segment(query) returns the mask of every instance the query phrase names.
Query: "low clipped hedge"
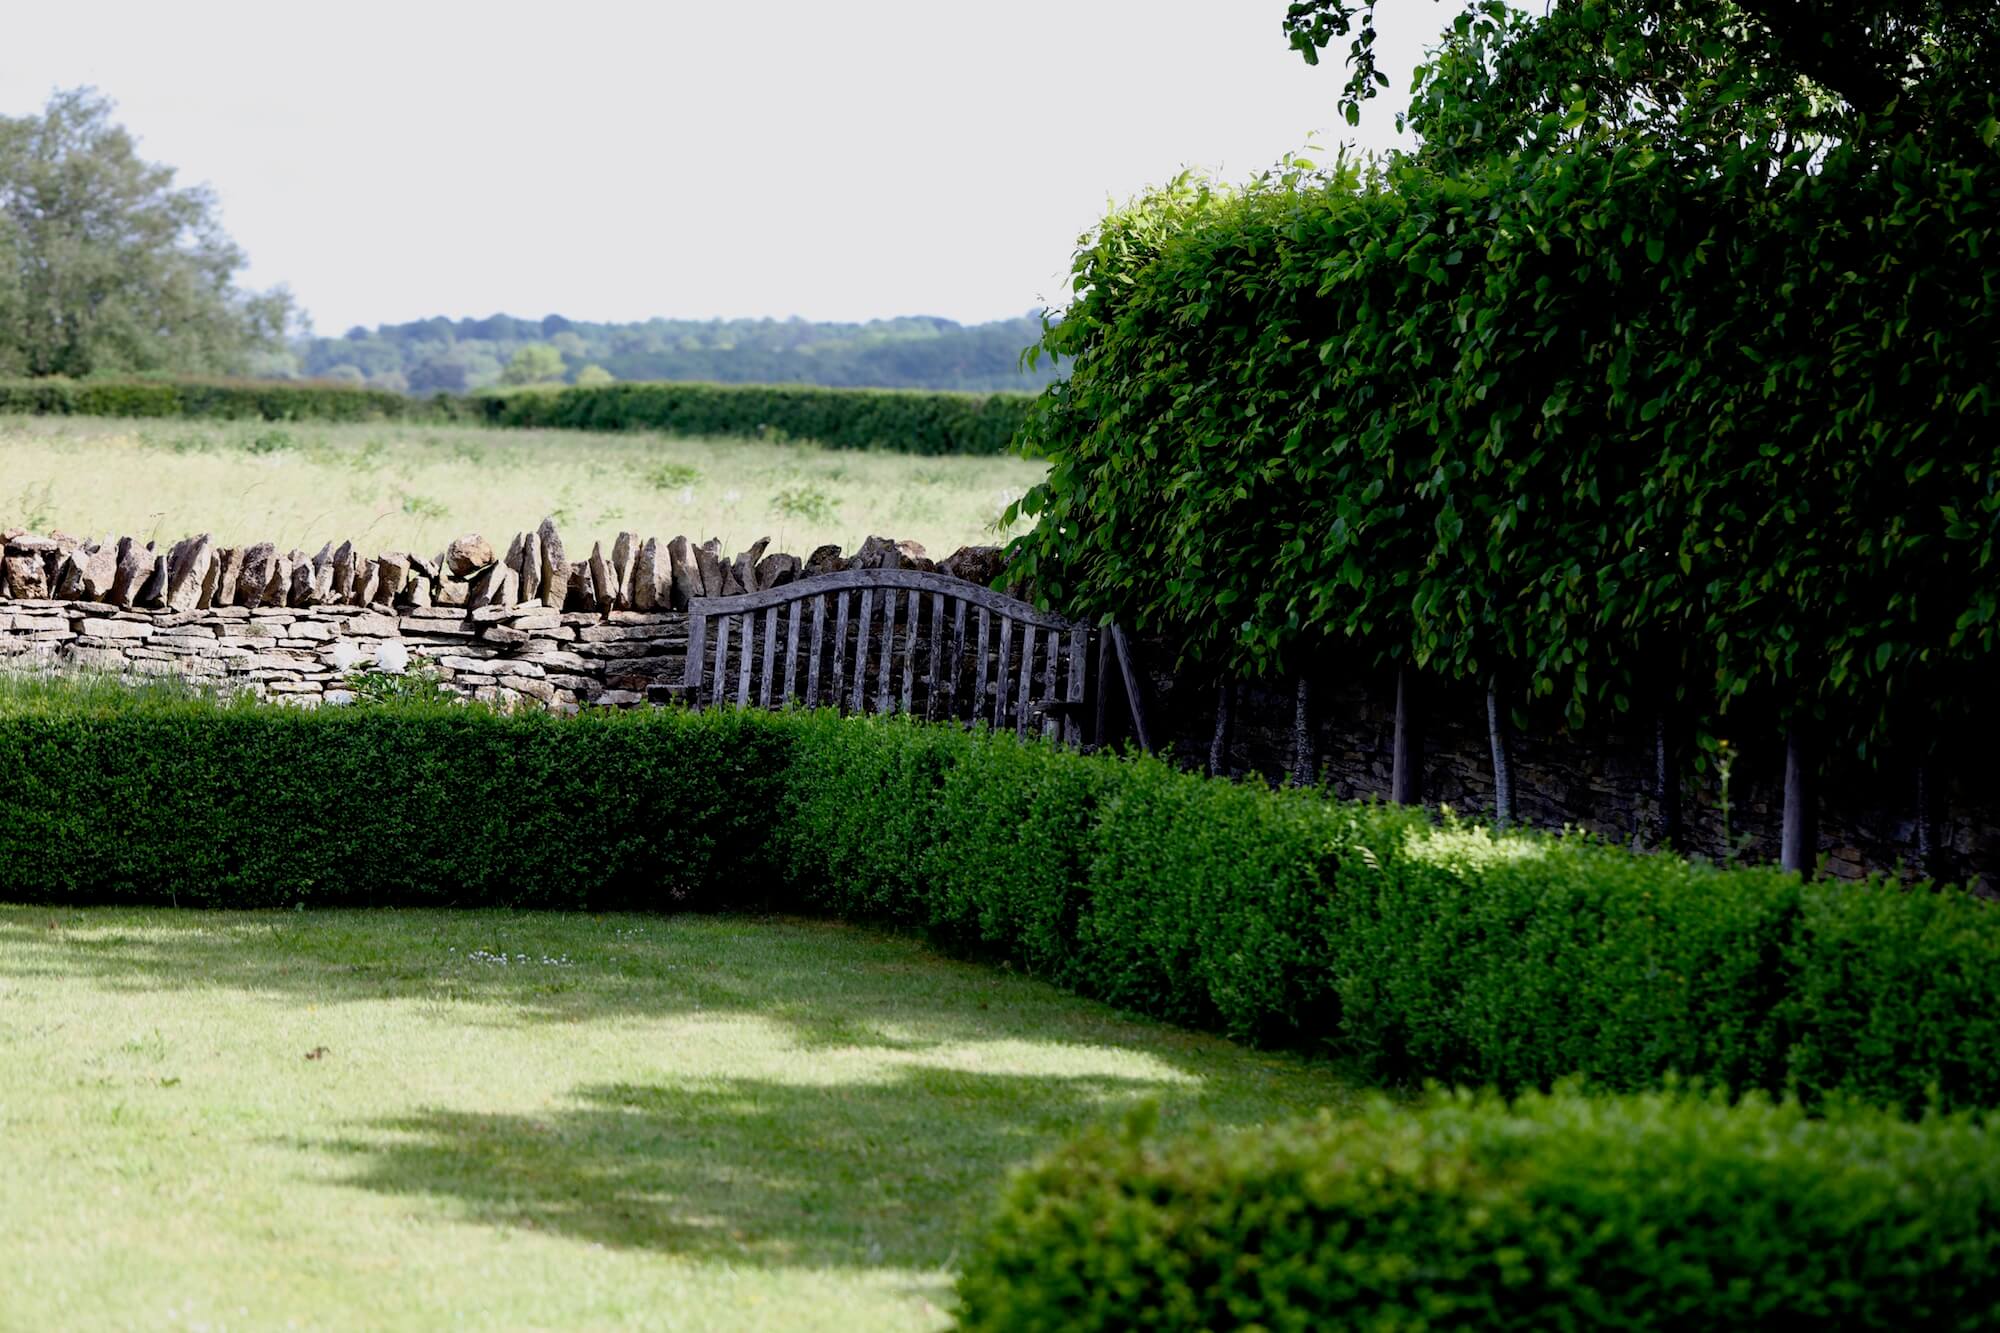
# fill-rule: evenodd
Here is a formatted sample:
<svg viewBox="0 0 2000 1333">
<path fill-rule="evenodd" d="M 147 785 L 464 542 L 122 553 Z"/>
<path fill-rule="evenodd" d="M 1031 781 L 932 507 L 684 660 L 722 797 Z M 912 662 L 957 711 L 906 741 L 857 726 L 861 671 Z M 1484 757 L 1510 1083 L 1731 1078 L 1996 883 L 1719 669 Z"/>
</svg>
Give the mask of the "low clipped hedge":
<svg viewBox="0 0 2000 1333">
<path fill-rule="evenodd" d="M 555 389 L 536 388 L 423 398 L 351 386 L 316 382 L 163 380 L 48 380 L 0 381 L 0 413 L 150 418 L 353 421 L 396 419 L 461 422 L 486 426 L 607 431 L 652 430 L 674 435 L 809 440 L 831 448 L 888 450 L 925 455 L 999 455 L 1007 452 L 1034 399 L 1024 394 L 652 382 Z"/>
<path fill-rule="evenodd" d="M 15 685 L 0 692 L 0 768 L 15 775 L 11 797 L 0 804 L 0 896 L 83 902 L 143 902 L 219 908 L 426 905 L 610 910 L 736 905 L 786 761 L 783 735 L 751 717 L 729 713 L 654 715 L 597 711 L 575 718 L 410 702 L 308 710 L 155 691 Z"/>
<path fill-rule="evenodd" d="M 358 421 L 418 417 L 436 412 L 436 403 L 390 392 L 321 382 L 206 380 L 75 380 L 48 378 L 0 383 L 0 412 L 135 418 L 199 418 L 212 419 Z"/>
<path fill-rule="evenodd" d="M 875 448 L 927 455 L 994 455 L 1007 453 L 1035 398 L 1027 394 L 833 388 L 795 385 L 726 385 L 668 382 L 643 382 L 557 389 L 532 389 L 476 394 L 449 401 L 452 412 L 487 425 L 614 431 L 644 429 L 697 437 L 730 436 L 810 440 L 831 448 Z"/>
<path fill-rule="evenodd" d="M 654 711 L 564 718 L 433 704 L 299 710 L 56 686 L 0 689 L 0 769 L 14 776 L 0 819 L 7 896 L 240 906 L 405 903 L 558 907 L 777 906 L 908 926 L 1125 1008 L 1257 1040 L 1339 1053 L 1374 1080 L 1542 1088 L 1571 1075 L 1600 1090 L 1651 1089 L 1677 1074 L 1729 1089 L 1863 1100 L 1903 1110 L 2000 1106 L 2000 915 L 1957 892 L 1801 881 L 1769 867 L 1724 870 L 1563 837 L 1434 824 L 1424 812 L 1198 778 L 1154 760 L 1093 756 L 953 728 L 817 714 Z"/>
<path fill-rule="evenodd" d="M 1573 1074 L 1599 1089 L 1650 1089 L 1677 1072 L 1735 1090 L 1791 1091 L 1810 1102 L 1845 1094 L 1914 1112 L 1928 1105 L 2000 1107 L 2000 913 L 1958 891 L 1801 880 L 1771 867 L 1722 869 L 1665 856 L 1639 856 L 1589 839 L 1435 824 L 1424 811 L 1199 778 L 1149 758 L 1112 759 L 938 728 L 827 719 L 792 723 L 781 816 L 773 825 L 773 851 L 801 904 L 837 915 L 893 921 L 1011 960 L 1061 985 L 1136 1010 L 1269 1043 L 1316 1046 L 1349 1057 L 1374 1081 L 1544 1087 Z"/>
<path fill-rule="evenodd" d="M 1914 1123 L 1851 1108 L 1812 1120 L 1797 1106 L 1754 1101 L 1737 1106 L 1654 1094 L 1620 1098 L 1526 1097 L 1511 1108 L 1493 1099 L 1448 1098 L 1414 1111 L 1380 1102 L 1351 1115 L 1227 1135 L 1210 1132 L 1172 1141 L 1105 1130 L 1080 1139 L 1016 1178 L 973 1248 L 959 1281 L 962 1327 L 970 1330 L 1261 1329 L 1985 1329 L 2000 1326 L 2000 1154 L 1989 1130 L 1961 1117 Z"/>
</svg>

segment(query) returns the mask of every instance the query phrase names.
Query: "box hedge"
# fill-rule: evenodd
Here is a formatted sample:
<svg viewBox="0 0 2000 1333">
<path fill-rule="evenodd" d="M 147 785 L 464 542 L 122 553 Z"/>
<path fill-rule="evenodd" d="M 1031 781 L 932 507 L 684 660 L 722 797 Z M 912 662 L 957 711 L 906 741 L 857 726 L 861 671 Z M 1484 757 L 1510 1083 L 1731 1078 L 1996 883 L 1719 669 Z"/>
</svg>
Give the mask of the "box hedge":
<svg viewBox="0 0 2000 1333">
<path fill-rule="evenodd" d="M 313 711 L 194 697 L 131 696 L 112 689 L 21 689 L 0 692 L 0 765 L 18 778 L 0 812 L 0 853 L 8 897 L 220 907 L 431 905 L 640 910 L 735 904 L 784 763 L 783 736 L 752 718 L 728 713 L 663 716 L 597 711 L 575 719 L 411 702 Z"/>
<path fill-rule="evenodd" d="M 463 422 L 498 427 L 612 431 L 649 430 L 681 436 L 766 438 L 816 442 L 829 448 L 880 449 L 928 455 L 995 455 L 1007 452 L 1034 399 L 1025 394 L 653 382 L 560 388 L 534 388 L 421 398 L 352 386 L 317 382 L 167 380 L 73 380 L 50 378 L 0 383 L 0 413 L 121 417 L 352 421 L 390 419 Z"/>
<path fill-rule="evenodd" d="M 474 394 L 451 402 L 452 411 L 487 425 L 614 431 L 644 429 L 685 436 L 774 438 L 813 441 L 830 448 L 876 448 L 928 455 L 993 455 L 1007 453 L 1035 398 L 1028 394 L 834 388 L 800 385 L 725 385 L 672 382 L 641 382 L 555 389 L 527 389 Z"/>
<path fill-rule="evenodd" d="M 1528 1095 L 1513 1106 L 1459 1095 L 1413 1110 L 1381 1102 L 1337 1118 L 1163 1141 L 1131 1130 L 1090 1133 L 1016 1178 L 974 1245 L 959 1281 L 962 1327 L 970 1330 L 1259 1329 L 1988 1329 L 2000 1324 L 2000 1154 L 1985 1127 L 1951 1116 L 1913 1124 L 1889 1114 L 1845 1107 L 1813 1120 L 1794 1104 L 1724 1103 L 1647 1093 L 1615 1098 Z"/>
<path fill-rule="evenodd" d="M 133 418 L 192 418 L 277 421 L 314 420 L 342 422 L 417 417 L 436 412 L 435 403 L 385 391 L 318 382 L 150 379 L 138 380 L 75 380 L 51 378 L 0 383 L 0 412 Z"/>
<path fill-rule="evenodd" d="M 1573 1075 L 1600 1090 L 1650 1089 L 1677 1074 L 1737 1091 L 1793 1092 L 1810 1104 L 1845 1095 L 1900 1109 L 2000 1106 L 2000 915 L 1954 890 L 1801 881 L 1770 868 L 1720 869 L 1564 837 L 1435 824 L 1422 812 L 1198 778 L 1154 760 L 1093 756 L 953 728 L 815 714 L 656 711 L 566 718 L 417 703 L 308 711 L 59 687 L 0 689 L 0 768 L 15 777 L 0 816 L 7 896 L 240 906 L 409 903 L 593 908 L 774 905 L 911 927 L 1132 1010 L 1349 1058 L 1373 1080 L 1541 1088 Z"/>
</svg>

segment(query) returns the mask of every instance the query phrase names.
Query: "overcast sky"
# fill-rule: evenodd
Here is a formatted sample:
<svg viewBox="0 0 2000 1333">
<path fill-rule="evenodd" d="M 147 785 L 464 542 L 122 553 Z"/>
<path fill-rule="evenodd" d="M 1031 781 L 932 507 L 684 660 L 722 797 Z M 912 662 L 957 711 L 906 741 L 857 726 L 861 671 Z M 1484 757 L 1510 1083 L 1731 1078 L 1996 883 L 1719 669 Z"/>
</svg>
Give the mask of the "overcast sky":
<svg viewBox="0 0 2000 1333">
<path fill-rule="evenodd" d="M 746 0 L 536 3 L 128 3 L 15 6 L 0 53 L 0 114 L 28 114 L 55 88 L 91 83 L 115 100 L 146 155 L 217 191 L 227 230 L 249 253 L 248 285 L 289 284 L 322 333 L 434 315 L 560 314 L 590 320 L 764 316 L 846 320 L 920 313 L 976 322 L 1061 303 L 1073 243 L 1107 204 L 1195 164 L 1240 179 L 1310 140 L 1390 145 L 1408 71 L 1450 11 L 1411 2 L 1388 6 L 1382 48 L 1398 84 L 1352 131 L 1337 120 L 1338 62 L 1307 68 L 1280 34 L 1284 0 Z"/>
</svg>

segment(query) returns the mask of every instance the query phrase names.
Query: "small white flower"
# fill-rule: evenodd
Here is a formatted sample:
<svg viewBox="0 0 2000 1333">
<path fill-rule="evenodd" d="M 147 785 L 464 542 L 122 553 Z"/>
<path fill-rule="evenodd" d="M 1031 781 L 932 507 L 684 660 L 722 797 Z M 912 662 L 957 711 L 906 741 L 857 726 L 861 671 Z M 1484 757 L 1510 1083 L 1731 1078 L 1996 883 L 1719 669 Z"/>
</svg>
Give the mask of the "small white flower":
<svg viewBox="0 0 2000 1333">
<path fill-rule="evenodd" d="M 377 664 L 382 671 L 392 674 L 401 674 L 409 665 L 409 653 L 407 647 L 399 641 L 384 641 L 377 650 L 376 657 Z"/>
<path fill-rule="evenodd" d="M 351 642 L 343 639 L 335 642 L 330 653 L 331 660 L 336 669 L 346 671 L 357 665 L 361 657 L 359 648 Z"/>
</svg>

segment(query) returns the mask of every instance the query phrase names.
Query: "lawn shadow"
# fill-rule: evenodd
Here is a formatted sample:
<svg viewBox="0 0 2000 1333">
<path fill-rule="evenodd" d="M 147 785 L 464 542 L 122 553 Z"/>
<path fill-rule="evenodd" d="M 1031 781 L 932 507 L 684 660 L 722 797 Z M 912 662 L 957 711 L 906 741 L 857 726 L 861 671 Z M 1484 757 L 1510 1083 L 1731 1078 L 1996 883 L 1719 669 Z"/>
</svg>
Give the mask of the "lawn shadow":
<svg viewBox="0 0 2000 1333">
<path fill-rule="evenodd" d="M 745 1014 L 785 1026 L 791 1040 L 807 1050 L 864 1046 L 907 1051 L 1016 1035 L 1089 1044 L 1157 1043 L 1164 1032 L 1211 1055 L 1228 1044 L 1088 1003 L 1004 967 L 948 958 L 916 938 L 824 920 L 768 916 L 590 914 L 493 910 L 194 911 L 0 906 L 0 980 L 83 976 L 106 989 L 129 993 L 224 988 L 305 1004 L 415 1000 L 454 1004 L 467 1023 L 506 1026 Z"/>
<path fill-rule="evenodd" d="M 979 1073 L 939 1068 L 904 1068 L 879 1081 L 827 1086 L 741 1078 L 685 1084 L 621 1084 L 581 1087 L 569 1107 L 534 1116 L 439 1110 L 369 1124 L 342 1138 L 298 1145 L 356 1159 L 345 1184 L 386 1194 L 447 1199 L 464 1220 L 556 1234 L 606 1246 L 787 1267 L 950 1269 L 1010 1170 L 1088 1123 L 1115 1119 L 1143 1098 L 1158 1097 L 1175 1117 L 1194 1112 L 1226 1122 L 1255 1118 L 1245 1107 L 1220 1104 L 1200 1087 L 1167 1079 Z"/>
<path fill-rule="evenodd" d="M 948 960 L 912 938 L 820 921 L 747 917 L 668 917 L 462 912 L 229 913 L 0 907 L 0 982 L 64 978 L 171 1003 L 175 991 L 221 987 L 287 1005 L 413 1001 L 426 1024 L 612 1024 L 591 1041 L 668 1042 L 637 1071 L 564 1073 L 551 1086 L 573 1088 L 546 1110 L 520 1113 L 440 1104 L 280 1141 L 298 1154 L 346 1163 L 341 1184 L 381 1194 L 429 1199 L 471 1223 L 552 1233 L 610 1247 L 758 1265 L 898 1269 L 940 1284 L 1009 1171 L 1089 1124 L 1115 1121 L 1140 1099 L 1157 1098 L 1164 1118 L 1249 1124 L 1343 1099 L 1352 1087 L 1334 1067 L 1132 1017 L 998 967 Z M 702 1036 L 698 1059 L 670 1043 Z"/>
</svg>

